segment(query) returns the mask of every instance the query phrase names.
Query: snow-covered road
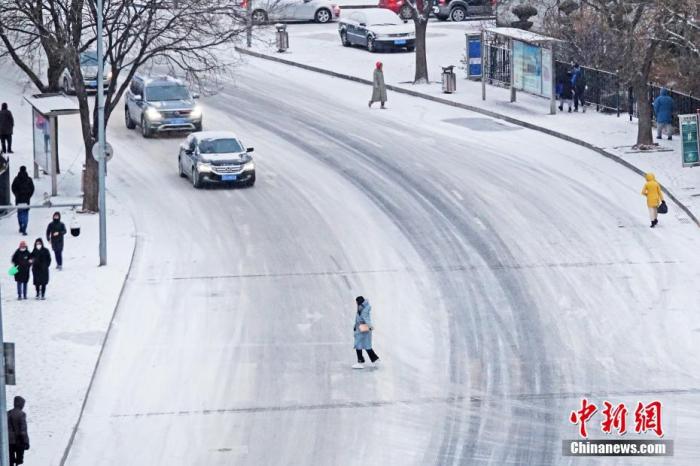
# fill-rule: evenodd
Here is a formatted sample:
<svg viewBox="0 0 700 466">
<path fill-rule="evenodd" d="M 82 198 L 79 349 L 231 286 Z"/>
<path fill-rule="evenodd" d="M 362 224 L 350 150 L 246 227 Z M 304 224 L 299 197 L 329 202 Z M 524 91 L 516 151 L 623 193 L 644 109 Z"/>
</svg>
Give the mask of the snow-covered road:
<svg viewBox="0 0 700 466">
<path fill-rule="evenodd" d="M 390 95 L 389 110 L 366 109 L 369 88 L 253 59 L 219 95 L 205 100 L 207 129 L 234 129 L 257 153 L 258 182 L 253 189 L 194 189 L 176 173 L 177 138 L 144 140 L 115 117 L 108 134 L 119 152 L 110 166 L 109 188 L 134 211 L 138 239 L 134 262 L 67 465 L 74 466 L 267 465 L 592 464 L 596 461 L 561 457 L 561 439 L 576 439 L 578 429 L 567 420 L 585 395 L 594 403 L 663 401 L 665 438 L 675 440 L 675 457 L 645 463 L 696 464 L 700 461 L 700 362 L 697 353 L 700 334 L 699 231 L 673 207 L 655 231 L 648 228 L 640 176 L 575 145 L 484 117 L 407 97 Z M 384 364 L 377 370 L 351 371 L 354 297 L 360 293 L 372 301 L 376 328 L 374 345 Z M 602 437 L 599 426 L 590 425 L 591 437 Z M 631 463 L 607 457 L 605 465 Z"/>
</svg>

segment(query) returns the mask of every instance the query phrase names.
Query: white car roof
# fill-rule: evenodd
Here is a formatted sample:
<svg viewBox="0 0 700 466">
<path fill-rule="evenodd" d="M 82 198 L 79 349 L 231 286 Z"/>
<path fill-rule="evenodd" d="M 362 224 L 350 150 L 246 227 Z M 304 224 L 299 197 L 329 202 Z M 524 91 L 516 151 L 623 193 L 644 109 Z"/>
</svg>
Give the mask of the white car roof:
<svg viewBox="0 0 700 466">
<path fill-rule="evenodd" d="M 397 24 L 403 24 L 403 22 L 399 16 L 390 10 L 382 8 L 366 8 L 366 9 L 357 10 L 364 14 L 368 24 L 388 23 Z"/>
<path fill-rule="evenodd" d="M 228 131 L 202 131 L 200 132 L 195 132 L 190 134 L 195 137 L 199 140 L 212 139 L 239 139 L 235 133 Z"/>
</svg>

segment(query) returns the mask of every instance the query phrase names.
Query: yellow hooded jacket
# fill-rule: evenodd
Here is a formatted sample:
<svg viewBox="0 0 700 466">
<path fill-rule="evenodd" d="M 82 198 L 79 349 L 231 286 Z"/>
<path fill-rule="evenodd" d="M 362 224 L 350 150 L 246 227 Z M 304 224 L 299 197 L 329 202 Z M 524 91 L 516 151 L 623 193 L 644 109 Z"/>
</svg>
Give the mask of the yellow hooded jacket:
<svg viewBox="0 0 700 466">
<path fill-rule="evenodd" d="M 647 206 L 653 208 L 658 207 L 663 199 L 663 195 L 659 183 L 655 179 L 655 175 L 652 173 L 646 173 L 645 177 L 647 181 L 646 182 L 641 192 L 641 194 L 646 196 L 647 200 Z"/>
</svg>

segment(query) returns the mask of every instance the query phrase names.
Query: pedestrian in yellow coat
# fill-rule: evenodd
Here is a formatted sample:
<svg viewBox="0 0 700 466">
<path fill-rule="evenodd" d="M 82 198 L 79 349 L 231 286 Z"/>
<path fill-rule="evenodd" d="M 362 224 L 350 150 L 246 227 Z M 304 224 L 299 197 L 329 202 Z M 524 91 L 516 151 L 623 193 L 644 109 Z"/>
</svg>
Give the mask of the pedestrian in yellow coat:
<svg viewBox="0 0 700 466">
<path fill-rule="evenodd" d="M 663 200 L 663 194 L 659 183 L 657 182 L 653 173 L 650 172 L 645 174 L 646 182 L 641 192 L 642 195 L 646 196 L 651 223 L 650 227 L 653 228 L 658 224 L 657 214 L 658 216 L 658 207 Z"/>
</svg>

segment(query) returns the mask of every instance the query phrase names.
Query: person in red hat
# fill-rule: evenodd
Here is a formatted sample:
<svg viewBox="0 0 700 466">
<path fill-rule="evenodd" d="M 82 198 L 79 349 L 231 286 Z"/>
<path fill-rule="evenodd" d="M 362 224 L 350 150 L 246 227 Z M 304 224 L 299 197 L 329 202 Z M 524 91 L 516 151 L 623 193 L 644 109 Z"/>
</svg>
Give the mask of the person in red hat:
<svg viewBox="0 0 700 466">
<path fill-rule="evenodd" d="M 21 241 L 18 248 L 14 253 L 11 260 L 12 264 L 16 267 L 16 272 L 14 276 L 17 287 L 18 300 L 27 299 L 27 284 L 29 280 L 30 272 L 30 260 L 31 254 L 27 247 L 26 241 Z"/>
<path fill-rule="evenodd" d="M 382 109 L 386 108 L 385 103 L 387 100 L 387 95 L 386 88 L 384 80 L 383 71 L 383 66 L 382 62 L 378 61 L 375 66 L 373 77 L 373 90 L 372 97 L 368 105 L 371 109 L 373 102 L 380 102 Z"/>
</svg>

